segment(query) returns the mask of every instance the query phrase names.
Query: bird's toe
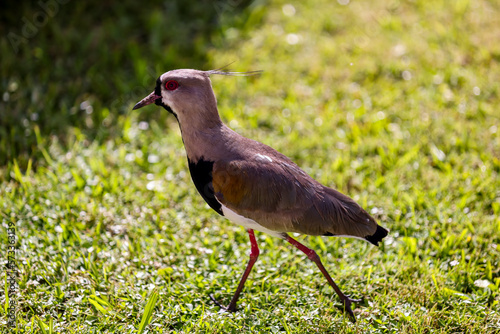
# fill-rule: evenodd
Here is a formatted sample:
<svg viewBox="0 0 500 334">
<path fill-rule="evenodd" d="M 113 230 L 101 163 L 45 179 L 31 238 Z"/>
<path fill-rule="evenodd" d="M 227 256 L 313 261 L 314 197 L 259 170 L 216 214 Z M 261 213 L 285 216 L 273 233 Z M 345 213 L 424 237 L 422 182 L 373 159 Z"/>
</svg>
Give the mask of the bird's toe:
<svg viewBox="0 0 500 334">
<path fill-rule="evenodd" d="M 343 305 L 343 311 L 347 313 L 349 315 L 350 319 L 353 323 L 356 323 L 356 318 L 351 307 L 351 304 L 354 303 L 359 303 L 363 300 L 361 299 L 353 299 L 346 295 L 344 299 L 343 297 L 341 300 Z"/>
<path fill-rule="evenodd" d="M 222 309 L 230 313 L 232 313 L 236 312 L 236 306 L 231 304 L 228 306 L 227 307 L 223 305 L 215 298 L 213 294 L 210 294 L 210 297 L 213 302 Z"/>
</svg>

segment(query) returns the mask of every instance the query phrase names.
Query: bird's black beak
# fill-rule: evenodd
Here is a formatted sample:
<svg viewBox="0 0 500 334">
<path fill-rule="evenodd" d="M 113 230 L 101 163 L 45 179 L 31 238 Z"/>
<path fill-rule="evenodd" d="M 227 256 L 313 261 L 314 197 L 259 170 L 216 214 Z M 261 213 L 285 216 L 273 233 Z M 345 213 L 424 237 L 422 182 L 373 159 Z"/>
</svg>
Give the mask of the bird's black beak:
<svg viewBox="0 0 500 334">
<path fill-rule="evenodd" d="M 155 94 L 155 92 L 153 92 L 144 98 L 133 107 L 133 111 L 134 110 L 138 109 L 155 102 L 157 99 L 161 99 L 161 96 Z"/>
</svg>

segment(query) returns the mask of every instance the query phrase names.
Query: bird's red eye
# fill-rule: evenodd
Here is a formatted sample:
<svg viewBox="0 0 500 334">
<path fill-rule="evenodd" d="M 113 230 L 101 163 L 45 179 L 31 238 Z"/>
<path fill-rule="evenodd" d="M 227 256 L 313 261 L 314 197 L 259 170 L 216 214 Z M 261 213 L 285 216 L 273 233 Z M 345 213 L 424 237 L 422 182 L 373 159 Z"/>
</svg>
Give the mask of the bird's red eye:
<svg viewBox="0 0 500 334">
<path fill-rule="evenodd" d="M 165 88 L 168 90 L 172 91 L 178 88 L 179 86 L 178 82 L 174 80 L 170 80 L 165 83 Z"/>
</svg>

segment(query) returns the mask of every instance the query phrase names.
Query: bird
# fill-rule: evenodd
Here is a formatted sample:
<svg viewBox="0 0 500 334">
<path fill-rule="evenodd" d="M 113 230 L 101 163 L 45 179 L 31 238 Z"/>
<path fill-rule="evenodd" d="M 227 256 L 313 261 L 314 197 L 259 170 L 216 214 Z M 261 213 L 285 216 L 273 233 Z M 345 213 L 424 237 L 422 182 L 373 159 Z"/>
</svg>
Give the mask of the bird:
<svg viewBox="0 0 500 334">
<path fill-rule="evenodd" d="M 257 74 L 261 71 L 235 72 L 216 70 L 175 69 L 164 73 L 157 78 L 154 91 L 138 102 L 132 109 L 136 110 L 153 103 L 164 108 L 177 119 L 185 149 L 192 181 L 200 195 L 212 209 L 232 222 L 243 226 L 248 232 L 251 247 L 248 263 L 235 292 L 227 307 L 218 302 L 213 295 L 209 295 L 216 305 L 229 312 L 235 312 L 237 302 L 247 279 L 260 253 L 254 230 L 283 239 L 301 251 L 314 262 L 341 300 L 343 308 L 353 323 L 357 321 L 350 305 L 362 302 L 343 293 L 325 268 L 316 252 L 293 238 L 288 233 L 296 233 L 314 236 L 331 236 L 360 238 L 376 246 L 390 231 L 379 225 L 374 218 L 351 198 L 336 190 L 323 185 L 311 177 L 289 158 L 267 145 L 240 135 L 222 122 L 218 110 L 216 97 L 210 79 L 211 75 L 244 76 Z"/>
</svg>

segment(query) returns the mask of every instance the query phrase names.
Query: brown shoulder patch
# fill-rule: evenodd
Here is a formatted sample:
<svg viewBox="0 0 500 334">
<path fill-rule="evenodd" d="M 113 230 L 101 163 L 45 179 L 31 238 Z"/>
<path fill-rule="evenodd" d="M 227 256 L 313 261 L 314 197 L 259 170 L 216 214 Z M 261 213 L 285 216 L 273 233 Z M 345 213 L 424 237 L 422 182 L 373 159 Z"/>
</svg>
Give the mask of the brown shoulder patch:
<svg viewBox="0 0 500 334">
<path fill-rule="evenodd" d="M 223 161 L 219 161 L 214 164 L 213 175 L 213 187 L 216 196 L 225 203 L 229 203 L 233 205 L 238 205 L 242 200 L 246 196 L 250 193 L 251 187 L 248 176 L 247 171 L 241 168 L 240 163 L 236 161 L 227 162 Z"/>
</svg>

